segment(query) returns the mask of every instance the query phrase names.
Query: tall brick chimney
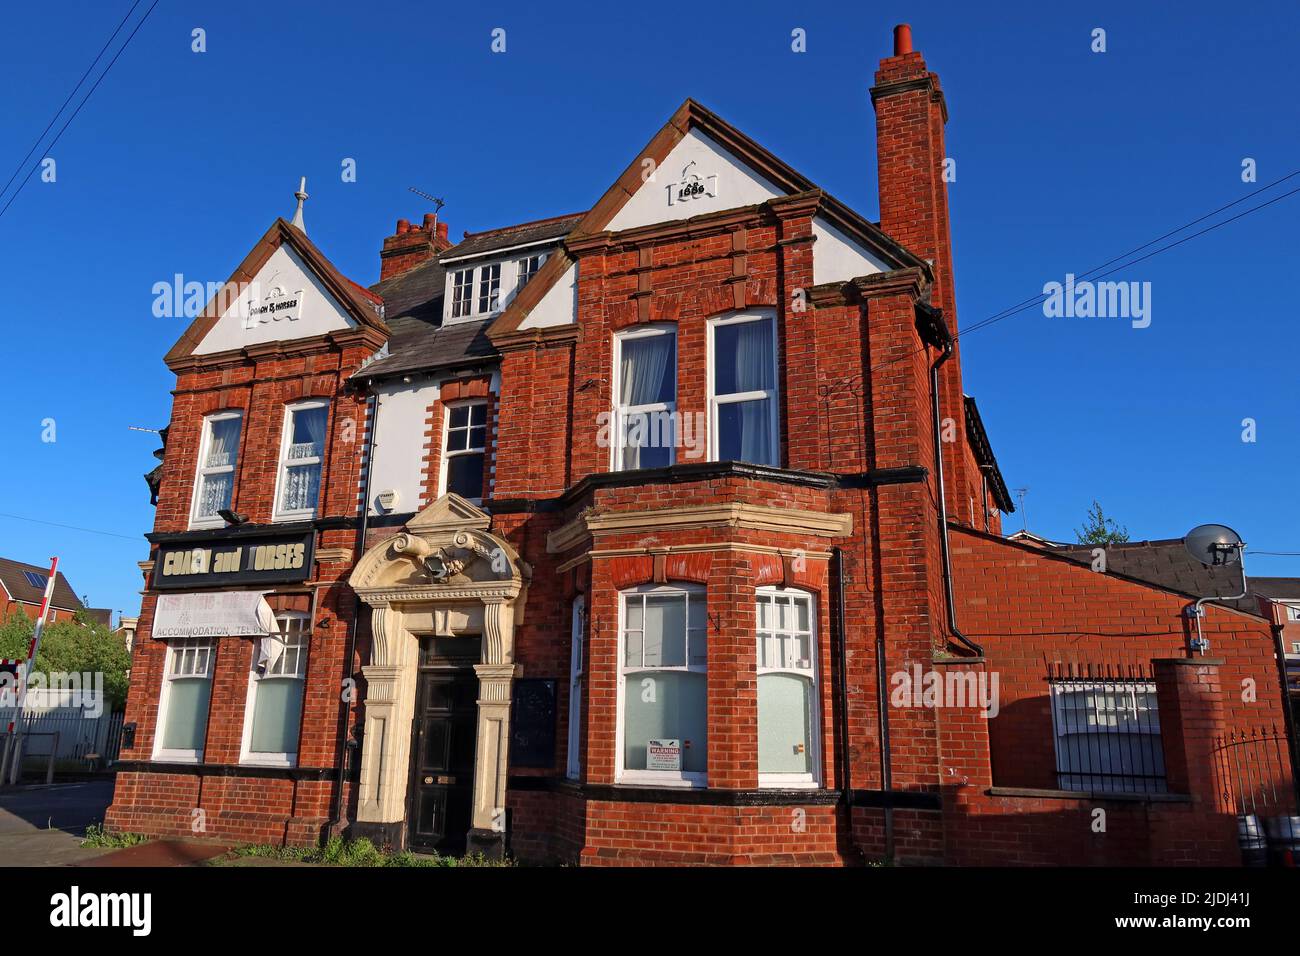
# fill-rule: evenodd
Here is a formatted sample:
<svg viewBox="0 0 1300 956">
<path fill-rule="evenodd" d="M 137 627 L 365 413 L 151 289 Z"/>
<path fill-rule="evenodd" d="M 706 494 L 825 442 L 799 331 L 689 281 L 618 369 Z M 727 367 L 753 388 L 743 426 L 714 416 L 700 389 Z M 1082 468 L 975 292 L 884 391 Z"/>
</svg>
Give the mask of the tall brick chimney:
<svg viewBox="0 0 1300 956">
<path fill-rule="evenodd" d="M 883 230 L 915 254 L 931 262 L 935 276 L 930 303 L 943 311 L 947 326 L 954 335 L 958 332 L 953 276 L 947 185 L 944 179 L 945 144 L 944 129 L 949 114 L 937 74 L 930 72 L 920 52 L 913 50 L 911 27 L 903 23 L 894 28 L 894 54 L 881 60 L 871 92 L 876 114 L 880 225 Z M 982 511 L 971 521 L 970 497 L 980 500 L 980 482 L 968 460 L 959 348 L 941 370 L 941 415 L 953 425 L 944 432 L 952 441 L 945 445 L 949 511 L 953 519 L 982 526 Z"/>
<path fill-rule="evenodd" d="M 429 260 L 452 245 L 449 239 L 447 222 L 437 222 L 435 214 L 425 214 L 423 226 L 412 226 L 405 218 L 397 221 L 395 234 L 383 240 L 380 282 L 400 275 Z"/>
</svg>

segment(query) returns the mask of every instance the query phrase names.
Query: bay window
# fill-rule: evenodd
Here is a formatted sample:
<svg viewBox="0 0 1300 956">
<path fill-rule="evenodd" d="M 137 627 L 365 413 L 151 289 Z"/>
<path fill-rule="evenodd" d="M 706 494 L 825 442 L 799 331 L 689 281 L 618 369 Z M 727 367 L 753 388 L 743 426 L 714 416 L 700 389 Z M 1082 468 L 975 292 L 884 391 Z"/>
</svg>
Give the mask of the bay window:
<svg viewBox="0 0 1300 956">
<path fill-rule="evenodd" d="M 776 350 L 776 327 L 774 314 L 768 312 L 742 313 L 714 320 L 710 323 L 709 414 L 711 459 L 719 461 L 738 461 L 775 466 L 779 465 L 779 419 Z"/>
<path fill-rule="evenodd" d="M 487 402 L 481 400 L 450 405 L 445 411 L 441 493 L 453 492 L 475 503 L 480 502 L 484 494 L 484 476 L 487 434 Z"/>
<path fill-rule="evenodd" d="M 663 467 L 674 463 L 676 438 L 676 385 L 677 357 L 675 328 L 663 326 L 644 326 L 619 334 L 615 339 L 615 394 L 617 403 L 611 440 L 614 470 Z"/>
<path fill-rule="evenodd" d="M 215 648 L 208 639 L 178 639 L 170 642 L 167 648 L 159 708 L 154 754 L 154 760 L 200 762 L 203 756 L 208 719 Z"/>
<path fill-rule="evenodd" d="M 804 592 L 768 587 L 757 591 L 755 612 L 756 632 L 758 709 L 758 765 L 760 786 L 815 786 L 818 781 L 819 764 L 816 647 L 812 596 Z"/>
<path fill-rule="evenodd" d="M 314 517 L 318 501 L 328 419 L 328 403 L 324 401 L 307 401 L 287 406 L 278 477 L 279 487 L 276 498 L 275 519 Z"/>
<path fill-rule="evenodd" d="M 260 638 L 250 671 L 241 750 L 241 763 L 294 766 L 297 760 L 307 661 L 309 616 L 305 613 L 285 612 L 276 616 L 277 632 Z"/>
<path fill-rule="evenodd" d="M 703 588 L 680 586 L 648 586 L 621 594 L 619 656 L 617 778 L 620 782 L 665 785 L 703 786 L 707 778 L 707 657 L 706 598 Z"/>
<path fill-rule="evenodd" d="M 217 511 L 230 508 L 243 415 L 237 410 L 210 415 L 204 420 L 198 460 L 191 518 L 191 527 L 221 527 L 224 523 Z"/>
</svg>

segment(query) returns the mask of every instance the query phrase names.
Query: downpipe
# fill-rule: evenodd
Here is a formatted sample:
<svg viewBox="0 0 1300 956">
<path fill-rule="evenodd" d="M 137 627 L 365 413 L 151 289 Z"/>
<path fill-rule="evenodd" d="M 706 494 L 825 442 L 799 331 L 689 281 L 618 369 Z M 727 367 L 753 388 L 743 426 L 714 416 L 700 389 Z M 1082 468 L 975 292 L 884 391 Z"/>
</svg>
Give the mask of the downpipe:
<svg viewBox="0 0 1300 956">
<path fill-rule="evenodd" d="M 950 335 L 944 343 L 942 353 L 931 366 L 932 423 L 938 498 L 939 524 L 943 577 L 949 631 L 954 638 L 977 656 L 984 657 L 984 647 L 965 636 L 958 628 L 951 566 L 943 449 L 942 445 L 939 370 L 953 354 L 952 339 Z"/>
<path fill-rule="evenodd" d="M 351 704 L 355 702 L 355 686 L 353 686 L 354 699 L 350 701 L 341 695 L 337 743 L 339 763 L 331 822 L 331 829 L 342 826 L 346 820 L 343 802 L 344 785 L 351 766 L 352 756 L 357 744 L 349 735 L 348 720 Z M 365 553 L 370 503 L 370 491 L 378 420 L 379 396 L 371 390 L 368 396 L 369 428 L 366 440 L 366 466 L 363 485 L 357 549 L 359 557 Z M 351 678 L 357 643 L 357 635 L 362 605 L 361 598 L 354 593 L 354 606 L 350 629 L 345 678 Z"/>
</svg>

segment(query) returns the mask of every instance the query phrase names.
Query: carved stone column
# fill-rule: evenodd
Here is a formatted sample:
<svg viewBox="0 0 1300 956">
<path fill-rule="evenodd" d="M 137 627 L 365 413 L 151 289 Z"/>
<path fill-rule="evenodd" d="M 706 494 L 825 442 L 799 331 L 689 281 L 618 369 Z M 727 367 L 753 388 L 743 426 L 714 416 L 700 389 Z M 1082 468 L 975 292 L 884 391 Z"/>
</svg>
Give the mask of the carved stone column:
<svg viewBox="0 0 1300 956">
<path fill-rule="evenodd" d="M 415 657 L 418 653 L 417 642 L 406 632 L 401 612 L 386 606 L 376 607 L 372 616 L 373 649 L 372 662 L 361 669 L 367 680 L 367 690 L 358 810 L 357 817 L 361 832 L 368 831 L 385 842 L 399 844 L 405 811 L 411 724 L 413 718 Z"/>
<path fill-rule="evenodd" d="M 506 828 L 505 810 L 510 732 L 511 690 L 517 667 L 512 663 L 482 663 L 474 667 L 479 680 L 478 714 L 475 771 L 471 828 L 468 835 L 468 849 L 499 858 L 504 851 L 504 840 Z"/>
</svg>

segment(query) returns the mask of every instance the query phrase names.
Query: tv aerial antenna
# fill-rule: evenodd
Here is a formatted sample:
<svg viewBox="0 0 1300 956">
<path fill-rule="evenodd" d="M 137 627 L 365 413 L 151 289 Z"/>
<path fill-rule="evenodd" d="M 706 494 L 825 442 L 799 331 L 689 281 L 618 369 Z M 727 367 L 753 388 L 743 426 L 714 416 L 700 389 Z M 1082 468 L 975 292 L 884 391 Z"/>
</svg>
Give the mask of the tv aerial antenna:
<svg viewBox="0 0 1300 956">
<path fill-rule="evenodd" d="M 434 222 L 436 223 L 441 209 L 446 205 L 445 201 L 440 197 L 436 197 L 413 186 L 408 188 L 409 191 L 425 199 L 433 204 L 435 208 L 434 217 Z"/>
</svg>

